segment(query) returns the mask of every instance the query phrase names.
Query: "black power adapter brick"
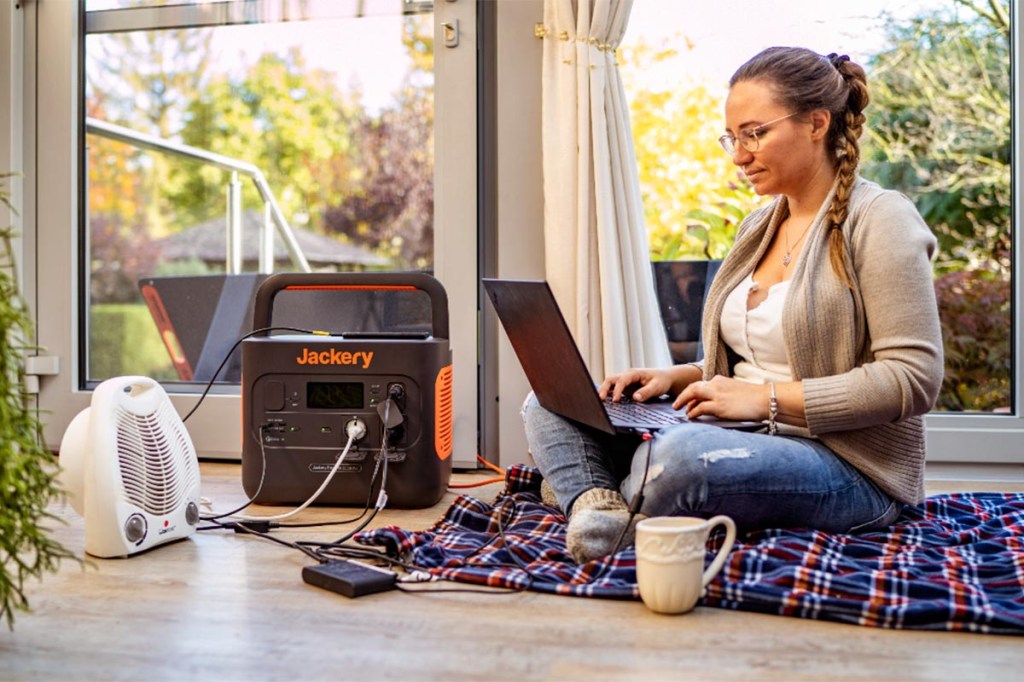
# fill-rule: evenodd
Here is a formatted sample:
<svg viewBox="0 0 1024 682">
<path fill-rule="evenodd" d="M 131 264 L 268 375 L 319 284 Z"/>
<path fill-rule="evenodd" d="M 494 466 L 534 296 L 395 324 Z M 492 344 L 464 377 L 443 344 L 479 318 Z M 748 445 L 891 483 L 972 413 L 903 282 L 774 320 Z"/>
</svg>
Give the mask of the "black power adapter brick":
<svg viewBox="0 0 1024 682">
<path fill-rule="evenodd" d="M 309 584 L 341 594 L 347 597 L 352 598 L 397 588 L 397 574 L 391 571 L 345 560 L 335 560 L 328 563 L 304 567 L 302 571 L 303 580 Z"/>
</svg>

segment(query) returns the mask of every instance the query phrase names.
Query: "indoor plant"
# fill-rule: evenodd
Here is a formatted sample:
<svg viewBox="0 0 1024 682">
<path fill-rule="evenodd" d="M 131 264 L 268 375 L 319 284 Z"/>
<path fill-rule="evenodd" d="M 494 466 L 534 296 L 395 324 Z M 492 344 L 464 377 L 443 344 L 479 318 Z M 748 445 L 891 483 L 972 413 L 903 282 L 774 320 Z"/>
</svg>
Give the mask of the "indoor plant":
<svg viewBox="0 0 1024 682">
<path fill-rule="evenodd" d="M 24 392 L 24 354 L 33 335 L 31 318 L 19 288 L 12 242 L 13 227 L 0 228 L 0 615 L 13 630 L 15 611 L 28 611 L 29 605 L 24 590 L 26 581 L 54 571 L 62 558 L 74 558 L 73 554 L 49 536 L 43 523 L 57 519 L 46 509 L 60 494 L 57 478 L 58 467 L 54 458 L 43 443 L 38 415 L 29 403 Z M 12 174 L 0 174 L 0 202 L 14 213 L 5 184 Z"/>
</svg>

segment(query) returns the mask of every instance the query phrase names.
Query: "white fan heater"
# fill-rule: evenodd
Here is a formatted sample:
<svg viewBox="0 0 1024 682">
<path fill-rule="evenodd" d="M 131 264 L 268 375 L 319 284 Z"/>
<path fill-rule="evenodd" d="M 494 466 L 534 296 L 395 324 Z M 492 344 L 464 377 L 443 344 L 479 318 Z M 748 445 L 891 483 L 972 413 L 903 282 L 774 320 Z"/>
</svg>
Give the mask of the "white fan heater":
<svg viewBox="0 0 1024 682">
<path fill-rule="evenodd" d="M 161 385 L 148 377 L 128 376 L 108 379 L 94 389 L 90 406 L 79 413 L 68 426 L 60 446 L 61 481 L 72 506 L 85 520 L 85 551 L 92 556 L 103 558 L 126 557 L 193 534 L 199 521 L 200 477 L 197 456 L 188 432 Z"/>
</svg>

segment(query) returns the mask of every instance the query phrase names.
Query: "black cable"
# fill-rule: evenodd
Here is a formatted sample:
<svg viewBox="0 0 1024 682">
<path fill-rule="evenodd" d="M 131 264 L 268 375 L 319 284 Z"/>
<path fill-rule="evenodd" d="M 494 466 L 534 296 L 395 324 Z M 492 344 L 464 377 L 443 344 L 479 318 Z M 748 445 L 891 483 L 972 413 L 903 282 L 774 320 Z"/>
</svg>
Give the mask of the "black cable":
<svg viewBox="0 0 1024 682">
<path fill-rule="evenodd" d="M 256 334 L 272 331 L 294 331 L 300 333 L 314 334 L 314 330 L 307 330 L 286 326 L 271 326 L 253 330 L 237 339 L 221 361 L 196 403 L 182 419 L 182 422 L 186 421 L 200 406 L 211 389 L 216 379 L 240 343 L 246 339 Z M 250 506 L 261 491 L 265 480 L 266 468 L 266 455 L 263 434 L 266 424 L 261 424 L 259 428 L 259 437 L 261 457 L 261 477 L 256 493 L 242 505 L 230 512 L 209 516 L 199 516 L 202 521 L 214 521 L 237 514 Z M 197 530 L 210 530 L 217 527 L 209 527 L 197 528 Z"/>
<path fill-rule="evenodd" d="M 333 547 L 338 546 L 352 539 L 357 534 L 363 530 L 374 518 L 380 510 L 380 507 L 375 507 L 369 517 L 364 520 L 360 525 L 347 534 L 334 541 L 321 543 L 313 541 L 301 541 L 297 543 L 306 546 L 311 545 L 329 547 Z"/>
<path fill-rule="evenodd" d="M 266 457 L 263 434 L 263 430 L 267 427 L 262 423 L 259 428 L 259 435 L 261 458 L 261 475 L 259 484 L 256 493 L 241 506 L 229 512 L 225 513 L 208 516 L 200 516 L 200 520 L 217 522 L 220 519 L 232 516 L 244 510 L 250 506 L 261 491 L 264 483 L 266 470 Z"/>
<path fill-rule="evenodd" d="M 302 552 L 308 556 L 319 561 L 319 557 L 314 553 L 301 546 L 299 543 L 291 542 L 278 538 L 267 533 L 254 530 L 239 522 L 223 523 L 217 523 L 224 528 L 233 530 L 237 533 L 243 533 L 252 535 Z"/>
<path fill-rule="evenodd" d="M 252 330 L 238 338 L 227 352 L 208 382 L 204 390 L 196 403 L 182 419 L 183 422 L 187 421 L 203 402 L 223 369 L 238 346 L 246 339 L 258 334 L 274 331 L 290 331 L 298 333 L 311 334 L 325 336 L 337 336 L 341 334 L 299 328 L 287 326 L 271 326 Z"/>
<path fill-rule="evenodd" d="M 388 450 L 387 446 L 389 429 L 387 425 L 390 407 L 393 401 L 390 397 L 385 402 L 381 436 L 381 449 L 376 458 L 375 468 L 369 481 L 367 501 L 363 511 L 355 520 L 361 518 L 369 508 L 370 502 L 373 498 L 373 485 L 379 472 L 381 476 L 381 482 L 377 494 L 377 502 L 374 506 L 372 513 L 358 526 L 345 535 L 330 543 L 317 543 L 318 546 L 339 546 L 350 540 L 369 525 L 380 511 L 386 506 L 387 497 L 385 488 L 387 479 L 388 463 Z"/>
<path fill-rule="evenodd" d="M 508 540 L 503 517 L 507 501 L 512 503 L 512 514 L 514 515 L 516 502 L 512 497 L 506 497 L 501 503 L 498 509 L 497 524 L 498 535 L 517 567 L 525 573 L 528 579 L 528 587 L 532 587 L 535 582 L 544 583 L 558 583 L 563 581 L 553 580 L 535 574 L 523 560 L 516 553 L 513 546 Z"/>
<path fill-rule="evenodd" d="M 333 558 L 369 558 L 384 562 L 390 566 L 399 566 L 409 571 L 423 571 L 419 567 L 402 562 L 383 553 L 367 548 L 351 547 L 341 548 L 335 546 L 334 550 L 342 550 L 325 555 L 308 549 L 304 545 L 309 543 L 289 542 L 266 533 L 255 531 L 236 523 L 218 523 L 217 526 L 254 536 L 301 552 L 320 563 L 325 563 Z M 455 592 L 500 595 L 517 593 L 527 589 L 513 586 L 481 589 L 465 588 L 438 588 L 434 587 L 420 589 L 407 587 L 416 582 L 395 582 L 395 588 L 405 594 L 430 593 L 451 593 Z"/>
<path fill-rule="evenodd" d="M 653 438 L 653 434 L 647 431 L 641 431 L 642 439 L 647 442 L 647 451 L 643 474 L 640 485 L 629 505 L 629 516 L 626 524 L 618 536 L 612 552 L 608 555 L 608 559 L 594 575 L 589 578 L 585 584 L 591 584 L 603 577 L 613 563 L 609 559 L 620 551 L 622 542 L 632 525 L 643 504 L 643 491 L 645 487 L 650 467 Z"/>
<path fill-rule="evenodd" d="M 287 523 L 278 523 L 274 527 L 287 528 L 308 528 L 322 526 L 344 525 L 357 522 L 365 516 L 370 508 L 371 501 L 373 498 L 373 482 L 377 475 L 379 467 L 379 460 L 371 477 L 368 489 L 367 498 L 363 508 L 357 516 L 351 519 L 343 521 L 329 522 Z M 360 527 L 356 529 L 353 533 L 359 532 L 371 521 L 378 511 L 376 508 L 373 513 Z M 335 543 L 342 543 L 350 539 L 351 533 L 335 541 Z"/>
<path fill-rule="evenodd" d="M 378 492 L 378 504 L 374 505 L 373 510 L 367 518 L 357 527 L 345 535 L 329 544 L 339 545 L 351 539 L 369 525 L 369 524 L 382 509 L 384 505 L 379 504 L 380 496 L 383 491 L 383 479 L 381 486 Z M 372 498 L 373 481 L 374 481 L 380 468 L 378 460 L 378 467 L 376 467 L 373 475 L 371 478 L 369 487 L 370 491 L 370 498 Z M 383 469 L 384 475 L 386 478 L 387 462 L 385 457 Z M 369 504 L 367 504 L 367 509 L 369 508 Z"/>
<path fill-rule="evenodd" d="M 383 461 L 381 485 L 378 494 L 378 507 L 382 507 L 386 504 L 387 498 L 386 487 L 388 467 L 388 441 L 390 428 L 388 425 L 390 410 L 393 400 L 389 397 L 385 401 L 384 413 L 381 434 L 381 445 L 378 462 Z M 381 497 L 381 496 L 383 496 L 383 503 Z"/>
</svg>

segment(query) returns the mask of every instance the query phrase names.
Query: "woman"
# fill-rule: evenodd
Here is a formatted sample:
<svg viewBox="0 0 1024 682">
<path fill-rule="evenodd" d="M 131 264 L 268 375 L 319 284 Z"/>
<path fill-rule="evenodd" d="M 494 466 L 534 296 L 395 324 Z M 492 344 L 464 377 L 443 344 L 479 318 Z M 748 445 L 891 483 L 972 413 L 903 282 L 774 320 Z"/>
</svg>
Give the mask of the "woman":
<svg viewBox="0 0 1024 682">
<path fill-rule="evenodd" d="M 837 533 L 886 527 L 906 505 L 922 501 L 925 439 L 922 417 L 936 401 L 943 373 L 942 344 L 930 266 L 936 240 L 909 199 L 858 177 L 859 139 L 869 98 L 864 70 L 844 56 L 822 56 L 803 48 L 770 48 L 755 56 L 732 76 L 725 108 L 726 133 L 719 140 L 759 195 L 776 196 L 769 205 L 750 214 L 738 228 L 736 240 L 706 296 L 703 323 L 705 360 L 664 369 L 632 369 L 606 379 L 598 391 L 605 398 L 643 401 L 666 393 L 691 417 L 764 421 L 765 431 L 752 433 L 689 422 L 661 431 L 647 444 L 632 436 L 607 436 L 558 417 L 528 399 L 523 411 L 531 452 L 545 479 L 545 495 L 568 513 L 568 548 L 578 563 L 604 556 L 631 542 L 636 519 L 654 515 L 731 516 L 741 528 L 809 527 Z"/>
</svg>

